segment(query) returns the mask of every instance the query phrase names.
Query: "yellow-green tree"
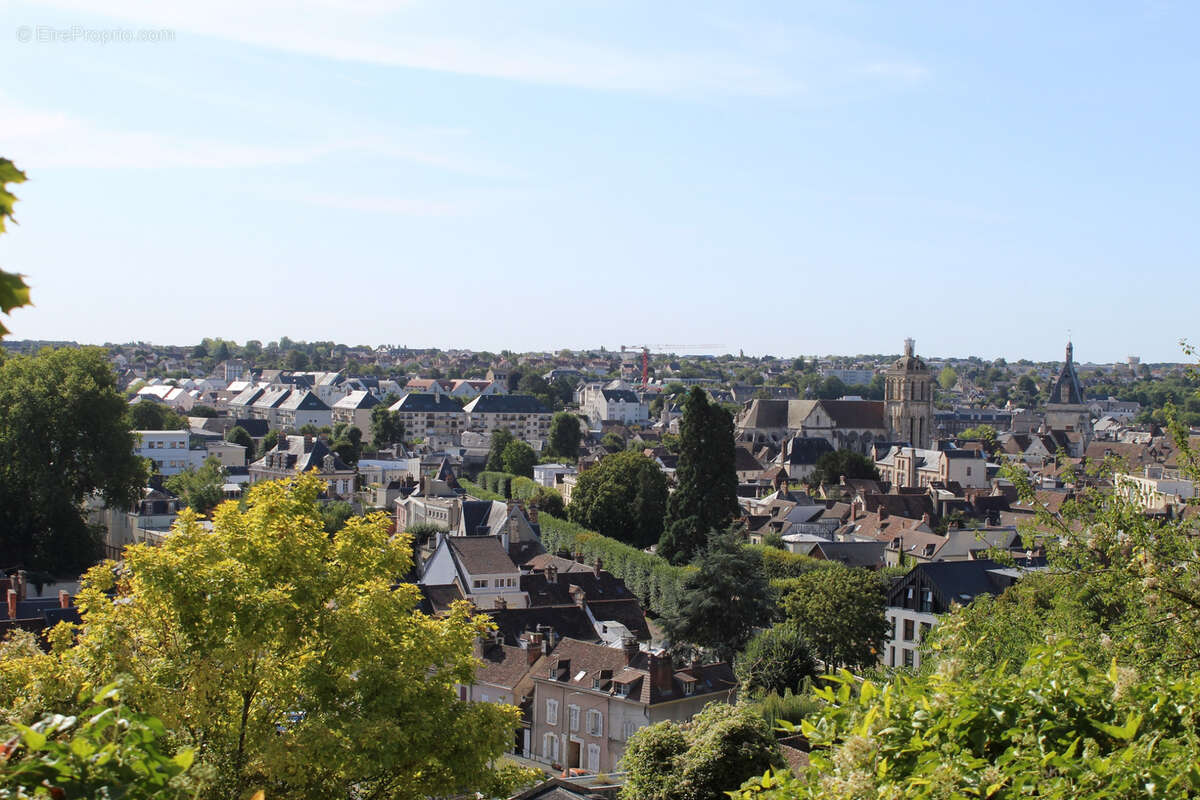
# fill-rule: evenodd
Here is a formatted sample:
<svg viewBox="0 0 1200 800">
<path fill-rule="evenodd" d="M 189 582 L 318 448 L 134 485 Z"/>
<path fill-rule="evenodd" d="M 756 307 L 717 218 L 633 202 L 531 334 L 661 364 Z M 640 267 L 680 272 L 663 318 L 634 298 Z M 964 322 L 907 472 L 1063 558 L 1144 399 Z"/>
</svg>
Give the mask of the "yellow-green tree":
<svg viewBox="0 0 1200 800">
<path fill-rule="evenodd" d="M 412 567 L 408 536 L 390 536 L 384 514 L 353 518 L 333 536 L 326 535 L 316 499 L 322 484 L 313 476 L 261 485 L 251 491 L 245 510 L 230 502 L 216 508 L 210 533 L 186 510 L 163 545 L 128 547 L 123 565 L 102 564 L 88 572 L 77 600 L 84 620 L 74 645 L 62 636 L 50 657 L 10 646 L 7 661 L 0 660 L 0 676 L 28 680 L 25 686 L 0 691 L 0 701 L 24 703 L 20 712 L 61 710 L 68 684 L 81 689 L 117 681 L 130 708 L 159 717 L 172 733 L 174 746 L 195 749 L 197 763 L 213 773 L 206 797 L 237 798 L 262 787 L 270 798 L 410 798 L 503 790 L 494 762 L 509 745 L 519 716 L 515 707 L 459 701 L 455 684 L 474 680 L 473 641 L 488 623 L 461 605 L 440 619 L 418 612 L 418 587 L 397 581 Z M 22 668 L 21 658 L 38 658 L 37 671 Z"/>
</svg>

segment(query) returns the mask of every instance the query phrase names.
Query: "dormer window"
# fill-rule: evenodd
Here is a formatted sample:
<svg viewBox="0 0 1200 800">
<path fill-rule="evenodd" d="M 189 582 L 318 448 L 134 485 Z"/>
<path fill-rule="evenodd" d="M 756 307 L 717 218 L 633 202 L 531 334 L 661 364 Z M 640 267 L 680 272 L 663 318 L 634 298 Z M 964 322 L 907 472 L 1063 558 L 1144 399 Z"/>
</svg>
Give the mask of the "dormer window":
<svg viewBox="0 0 1200 800">
<path fill-rule="evenodd" d="M 690 696 L 694 694 L 696 682 L 691 680 L 686 680 L 688 681 L 683 681 L 683 691 L 685 696 Z"/>
<path fill-rule="evenodd" d="M 601 681 L 599 677 L 593 677 L 592 682 L 592 689 L 599 690 L 601 685 Z"/>
</svg>

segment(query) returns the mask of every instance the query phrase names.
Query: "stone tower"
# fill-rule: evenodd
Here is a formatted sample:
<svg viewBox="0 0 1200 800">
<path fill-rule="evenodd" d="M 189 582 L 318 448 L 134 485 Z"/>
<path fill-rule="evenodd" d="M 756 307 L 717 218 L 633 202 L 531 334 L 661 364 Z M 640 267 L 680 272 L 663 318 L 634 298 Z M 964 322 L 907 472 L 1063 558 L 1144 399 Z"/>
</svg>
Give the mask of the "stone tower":
<svg viewBox="0 0 1200 800">
<path fill-rule="evenodd" d="M 927 448 L 931 446 L 933 412 L 933 390 L 931 373 L 924 361 L 914 355 L 914 340 L 908 337 L 905 341 L 904 355 L 885 372 L 885 413 L 892 441 L 905 441 L 918 448 Z"/>
<path fill-rule="evenodd" d="M 1045 423 L 1047 428 L 1080 436 L 1073 437 L 1069 454 L 1076 457 L 1081 455 L 1093 437 L 1093 431 L 1090 412 L 1085 400 L 1073 360 L 1073 345 L 1069 341 L 1066 346 L 1064 362 L 1050 390 L 1045 412 Z"/>
</svg>

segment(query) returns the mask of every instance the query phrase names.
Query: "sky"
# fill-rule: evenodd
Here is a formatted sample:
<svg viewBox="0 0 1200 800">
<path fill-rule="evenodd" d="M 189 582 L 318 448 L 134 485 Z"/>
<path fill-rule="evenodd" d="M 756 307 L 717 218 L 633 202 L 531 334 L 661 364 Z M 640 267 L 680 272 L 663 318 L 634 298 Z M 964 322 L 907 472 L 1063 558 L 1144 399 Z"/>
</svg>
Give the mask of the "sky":
<svg viewBox="0 0 1200 800">
<path fill-rule="evenodd" d="M 1080 361 L 1181 361 L 1180 338 L 1200 339 L 1194 311 L 1200 275 L 1200 105 L 1195 102 L 1200 66 L 1200 4 L 1185 2 L 783 2 L 436 0 L 56 0 L 44 3 L 0 2 L 0 153 L 25 171 L 15 225 L 0 240 L 0 267 L 26 274 L 36 307 L 13 312 L 10 338 L 191 344 L 206 336 L 520 351 L 646 344 L 664 350 L 784 355 L 897 352 L 910 335 L 923 355 L 1059 359 L 1069 335 Z"/>
</svg>

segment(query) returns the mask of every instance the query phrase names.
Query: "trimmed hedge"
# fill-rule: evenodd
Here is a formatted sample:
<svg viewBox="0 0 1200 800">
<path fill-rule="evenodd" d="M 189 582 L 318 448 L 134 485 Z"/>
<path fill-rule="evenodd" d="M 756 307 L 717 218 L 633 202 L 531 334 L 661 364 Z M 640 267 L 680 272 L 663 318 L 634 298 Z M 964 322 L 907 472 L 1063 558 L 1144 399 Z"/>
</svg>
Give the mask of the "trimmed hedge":
<svg viewBox="0 0 1200 800">
<path fill-rule="evenodd" d="M 504 496 L 488 490 L 478 484 L 462 478 L 458 478 L 458 484 L 470 495 L 481 500 L 503 501 L 507 500 Z"/>
<path fill-rule="evenodd" d="M 511 499 L 511 492 L 512 482 L 517 476 L 505 472 L 495 471 L 483 471 L 477 475 L 477 483 L 487 491 L 500 495 L 500 499 Z"/>
<path fill-rule="evenodd" d="M 547 552 L 554 553 L 563 550 L 586 562 L 594 562 L 597 556 L 602 559 L 602 567 L 625 582 L 626 586 L 638 597 L 643 606 L 658 616 L 670 615 L 675 612 L 684 590 L 683 583 L 697 570 L 691 566 L 675 567 L 662 558 L 601 535 L 578 524 L 542 513 L 540 521 L 542 543 Z"/>
<path fill-rule="evenodd" d="M 759 552 L 762 557 L 763 571 L 768 581 L 773 581 L 799 577 L 815 569 L 826 568 L 832 563 L 822 559 L 818 559 L 765 545 L 755 545 L 747 544 L 746 547 Z"/>
</svg>

